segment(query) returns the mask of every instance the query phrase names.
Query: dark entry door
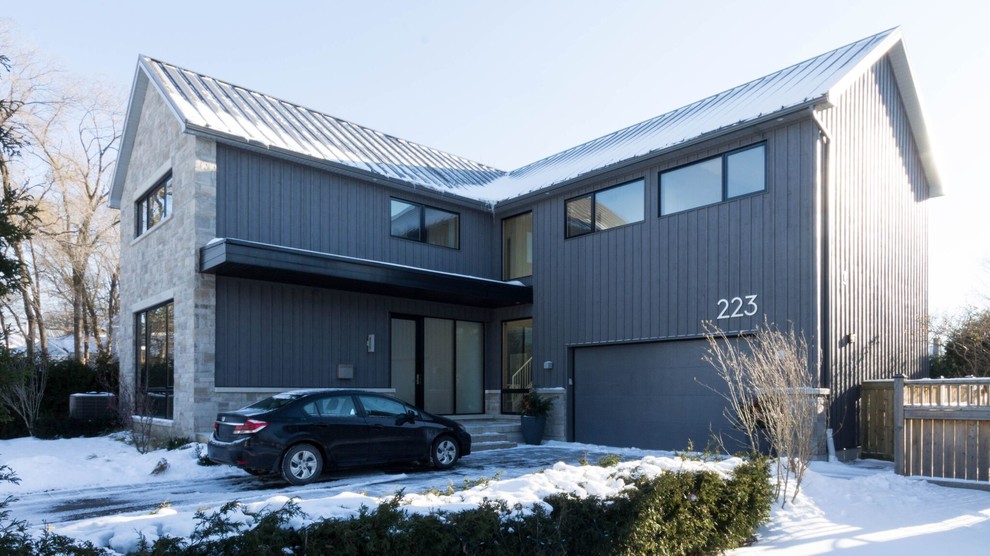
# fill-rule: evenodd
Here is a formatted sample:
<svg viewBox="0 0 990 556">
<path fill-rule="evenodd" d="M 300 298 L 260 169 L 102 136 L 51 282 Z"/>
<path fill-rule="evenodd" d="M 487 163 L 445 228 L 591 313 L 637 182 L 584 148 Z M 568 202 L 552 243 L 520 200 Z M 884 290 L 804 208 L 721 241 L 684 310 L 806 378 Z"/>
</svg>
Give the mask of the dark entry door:
<svg viewBox="0 0 990 556">
<path fill-rule="evenodd" d="M 483 413 L 483 324 L 475 322 L 412 316 L 394 316 L 391 320 L 391 384 L 399 398 L 426 411 L 439 414 L 466 414 Z"/>
</svg>

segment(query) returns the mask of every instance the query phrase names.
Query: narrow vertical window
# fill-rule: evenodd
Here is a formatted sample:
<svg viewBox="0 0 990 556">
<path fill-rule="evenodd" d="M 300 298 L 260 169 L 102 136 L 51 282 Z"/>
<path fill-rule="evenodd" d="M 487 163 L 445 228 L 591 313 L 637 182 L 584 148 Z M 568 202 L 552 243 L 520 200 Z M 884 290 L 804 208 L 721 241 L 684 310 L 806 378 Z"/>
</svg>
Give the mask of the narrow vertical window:
<svg viewBox="0 0 990 556">
<path fill-rule="evenodd" d="M 524 214 L 503 220 L 503 280 L 509 280 L 533 275 L 533 222 L 532 211 Z"/>
<path fill-rule="evenodd" d="M 171 215 L 172 209 L 172 176 L 170 172 L 137 201 L 135 207 L 135 237 L 142 235 L 164 219 Z"/>
<path fill-rule="evenodd" d="M 169 419 L 173 418 L 174 376 L 174 327 L 173 302 L 135 313 L 136 366 L 135 381 L 136 390 L 134 410 L 137 415 Z"/>
<path fill-rule="evenodd" d="M 522 397 L 532 386 L 533 332 L 533 322 L 531 318 L 504 322 L 502 334 L 502 413 L 519 413 L 521 409 Z"/>
</svg>

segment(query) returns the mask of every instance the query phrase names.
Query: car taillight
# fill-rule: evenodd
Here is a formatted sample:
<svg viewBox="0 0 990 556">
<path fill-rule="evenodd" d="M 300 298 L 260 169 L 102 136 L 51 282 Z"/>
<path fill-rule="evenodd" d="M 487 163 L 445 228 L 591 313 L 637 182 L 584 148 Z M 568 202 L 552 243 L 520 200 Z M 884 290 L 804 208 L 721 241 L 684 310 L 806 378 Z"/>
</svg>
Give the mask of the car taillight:
<svg viewBox="0 0 990 556">
<path fill-rule="evenodd" d="M 268 423 L 266 422 L 249 419 L 242 424 L 235 426 L 232 433 L 236 435 L 251 434 L 256 433 L 267 427 Z"/>
</svg>

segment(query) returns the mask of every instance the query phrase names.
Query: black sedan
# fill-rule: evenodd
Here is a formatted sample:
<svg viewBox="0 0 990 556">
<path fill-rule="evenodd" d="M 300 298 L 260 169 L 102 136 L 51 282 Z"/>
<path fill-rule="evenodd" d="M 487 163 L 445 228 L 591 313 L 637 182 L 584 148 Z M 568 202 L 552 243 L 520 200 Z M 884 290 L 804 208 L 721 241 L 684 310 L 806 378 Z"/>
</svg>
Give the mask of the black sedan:
<svg viewBox="0 0 990 556">
<path fill-rule="evenodd" d="M 449 469 L 461 456 L 471 454 L 471 437 L 458 422 L 432 415 L 391 396 L 364 391 L 346 390 L 309 389 L 280 393 L 238 410 L 219 413 L 208 446 L 208 457 L 214 462 L 238 466 L 253 474 L 279 474 L 290 483 L 300 485 L 317 480 L 326 466 L 338 468 L 408 462 L 426 462 L 439 469 Z"/>
</svg>

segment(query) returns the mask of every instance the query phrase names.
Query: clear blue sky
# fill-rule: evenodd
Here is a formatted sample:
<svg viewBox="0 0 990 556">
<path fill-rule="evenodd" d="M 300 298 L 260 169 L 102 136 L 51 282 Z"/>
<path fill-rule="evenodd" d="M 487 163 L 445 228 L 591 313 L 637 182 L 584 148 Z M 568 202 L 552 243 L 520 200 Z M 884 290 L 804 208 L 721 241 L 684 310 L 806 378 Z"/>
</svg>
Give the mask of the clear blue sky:
<svg viewBox="0 0 990 556">
<path fill-rule="evenodd" d="M 416 1 L 348 2 L 171 1 L 167 2 L 9 2 L 3 10 L 24 37 L 60 60 L 68 71 L 111 82 L 127 94 L 139 52 L 396 135 L 508 170 L 747 81 L 885 29 L 901 26 L 949 196 L 931 201 L 931 309 L 941 312 L 975 300 L 990 287 L 990 197 L 982 138 L 990 123 L 985 105 L 990 85 L 990 1 L 933 1 L 727 2 L 513 2 Z"/>
</svg>

